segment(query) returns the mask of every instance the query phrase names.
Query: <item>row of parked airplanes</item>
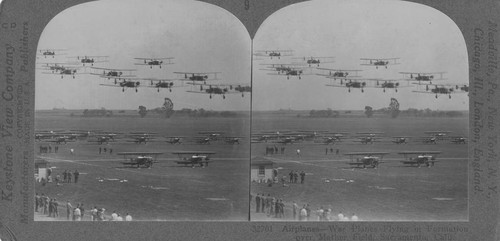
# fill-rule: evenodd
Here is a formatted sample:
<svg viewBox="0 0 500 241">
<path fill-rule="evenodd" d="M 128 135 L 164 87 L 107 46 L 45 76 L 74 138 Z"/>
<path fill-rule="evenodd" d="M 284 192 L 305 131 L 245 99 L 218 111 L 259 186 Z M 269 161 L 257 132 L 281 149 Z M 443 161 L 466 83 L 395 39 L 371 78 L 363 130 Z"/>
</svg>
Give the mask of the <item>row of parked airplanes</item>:
<svg viewBox="0 0 500 241">
<path fill-rule="evenodd" d="M 467 144 L 467 138 L 462 136 L 450 136 L 448 131 L 428 131 L 424 132 L 427 136 L 418 137 L 404 136 L 384 136 L 384 132 L 360 132 L 352 134 L 345 132 L 317 131 L 258 131 L 251 136 L 251 143 L 287 144 L 311 142 L 317 144 L 324 144 L 326 145 L 349 141 L 364 144 L 373 144 L 379 142 L 391 142 L 397 144 L 408 144 L 412 140 L 418 143 L 436 144 L 440 142 L 446 142 L 458 144 Z M 78 130 L 51 130 L 49 131 L 36 131 L 35 136 L 36 141 L 60 144 L 81 140 L 98 144 L 108 144 L 112 142 L 128 142 L 140 144 L 146 144 L 149 142 L 166 142 L 172 144 L 192 143 L 193 144 L 208 144 L 215 143 L 240 144 L 244 137 L 240 136 L 229 136 L 217 131 L 204 131 L 198 132 L 199 136 L 192 137 L 182 136 L 162 136 L 157 133 L 136 132 L 124 133 L 98 131 Z"/>
<path fill-rule="evenodd" d="M 93 64 L 108 62 L 108 56 L 70 56 L 66 62 L 39 62 L 40 66 L 39 68 L 45 71 L 44 74 L 52 74 L 59 75 L 63 78 L 70 75 L 74 79 L 76 75 L 85 74 L 95 75 L 104 79 L 113 80 L 113 84 L 100 84 L 101 86 L 122 88 L 123 93 L 128 88 L 134 89 L 137 93 L 139 88 L 143 87 L 148 88 L 155 88 L 159 93 L 161 89 L 167 89 L 171 92 L 173 88 L 178 88 L 190 86 L 197 86 L 186 92 L 202 94 L 208 94 L 211 99 L 213 95 L 221 95 L 224 100 L 227 94 L 241 94 L 242 98 L 247 93 L 251 93 L 251 88 L 249 84 L 241 83 L 216 83 L 219 79 L 220 72 L 174 72 L 178 77 L 173 79 L 166 78 L 144 77 L 137 77 L 134 73 L 137 69 L 123 69 L 96 67 Z M 167 57 L 163 58 L 134 58 L 136 61 L 135 65 L 149 66 L 150 68 L 173 64 L 173 57 Z M 63 49 L 46 49 L 40 51 L 39 55 L 45 58 L 57 56 L 65 54 Z"/>
<path fill-rule="evenodd" d="M 291 57 L 296 62 L 286 63 L 261 63 L 261 70 L 267 71 L 269 75 L 277 75 L 286 76 L 286 78 L 295 77 L 301 79 L 303 75 L 317 75 L 325 77 L 331 80 L 331 83 L 325 85 L 332 87 L 347 88 L 349 93 L 353 89 L 359 89 L 363 93 L 365 88 L 379 88 L 386 92 L 386 89 L 392 89 L 396 92 L 401 88 L 416 86 L 419 88 L 412 91 L 418 93 L 434 94 L 437 99 L 439 94 L 448 95 L 451 99 L 451 95 L 457 93 L 468 93 L 468 84 L 433 84 L 433 81 L 442 81 L 446 79 L 442 76 L 447 72 L 398 72 L 404 76 L 399 79 L 362 78 L 359 74 L 362 70 L 356 69 L 341 69 L 320 67 L 324 64 L 334 63 L 335 57 L 302 56 L 304 57 Z M 378 69 L 380 67 L 387 69 L 388 66 L 400 64 L 400 58 L 360 58 L 362 66 L 374 66 Z M 258 50 L 254 55 L 260 57 L 268 57 L 271 59 L 280 59 L 283 57 L 293 56 L 293 50 Z"/>
<path fill-rule="evenodd" d="M 326 145 L 349 141 L 356 143 L 367 144 L 373 144 L 379 142 L 391 142 L 397 144 L 406 144 L 411 143 L 410 140 L 414 140 L 414 143 L 435 144 L 443 142 L 446 142 L 458 144 L 466 144 L 467 138 L 460 136 L 449 136 L 450 131 L 428 131 L 424 132 L 427 136 L 418 137 L 404 136 L 384 136 L 384 132 L 360 132 L 352 134 L 345 132 L 315 131 L 264 131 L 253 134 L 251 141 L 253 143 L 272 143 L 287 144 L 311 142 L 317 144 L 324 144 Z"/>
<path fill-rule="evenodd" d="M 213 143 L 236 144 L 240 144 L 240 141 L 245 137 L 235 136 L 226 136 L 223 132 L 207 131 L 198 132 L 199 136 L 190 137 L 186 136 L 162 136 L 157 133 L 136 132 L 124 133 L 98 131 L 78 130 L 51 130 L 49 131 L 36 131 L 35 136 L 35 141 L 59 144 L 65 144 L 69 142 L 84 141 L 100 145 L 114 143 L 127 143 L 146 144 L 149 142 L 164 142 L 172 144 L 209 144 Z"/>
</svg>

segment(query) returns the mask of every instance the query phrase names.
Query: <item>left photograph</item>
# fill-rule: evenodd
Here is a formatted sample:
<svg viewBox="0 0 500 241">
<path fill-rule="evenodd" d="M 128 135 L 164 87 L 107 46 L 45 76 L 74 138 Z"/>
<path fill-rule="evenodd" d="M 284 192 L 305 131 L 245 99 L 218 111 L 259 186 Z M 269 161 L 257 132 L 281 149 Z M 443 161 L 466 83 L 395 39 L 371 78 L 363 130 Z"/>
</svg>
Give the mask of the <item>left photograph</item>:
<svg viewBox="0 0 500 241">
<path fill-rule="evenodd" d="M 250 130 L 251 70 L 251 42 L 247 30 L 237 18 L 222 8 L 202 2 L 173 0 L 152 0 L 146 4 L 137 0 L 105 0 L 77 5 L 60 12 L 46 26 L 39 40 L 36 60 L 35 115 L 35 221 L 207 221 L 247 221 L 249 216 Z"/>
</svg>

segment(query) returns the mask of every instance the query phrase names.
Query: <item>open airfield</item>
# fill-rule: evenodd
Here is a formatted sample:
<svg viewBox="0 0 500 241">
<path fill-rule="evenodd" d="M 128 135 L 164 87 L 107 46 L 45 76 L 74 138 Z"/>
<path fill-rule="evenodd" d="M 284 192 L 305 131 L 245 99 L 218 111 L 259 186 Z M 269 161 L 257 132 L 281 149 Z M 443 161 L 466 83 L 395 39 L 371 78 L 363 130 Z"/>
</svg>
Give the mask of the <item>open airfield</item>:
<svg viewBox="0 0 500 241">
<path fill-rule="evenodd" d="M 100 145 L 83 140 L 61 144 L 50 143 L 51 147 L 59 146 L 58 153 L 39 153 L 39 145 L 47 145 L 47 142 L 35 142 L 35 151 L 37 158 L 43 158 L 49 161 L 52 168 L 52 176 L 61 175 L 66 170 L 80 172 L 78 183 L 63 183 L 57 186 L 54 182 L 45 184 L 35 183 L 36 192 L 57 199 L 59 203 L 59 216 L 65 217 L 65 202 L 70 201 L 73 206 L 83 202 L 86 212 L 85 220 L 89 220 L 88 212 L 92 207 L 105 208 L 108 217 L 114 210 L 122 216 L 129 212 L 135 220 L 248 220 L 249 146 L 248 138 L 244 138 L 240 144 L 213 143 L 205 145 L 190 143 L 172 145 L 164 141 L 151 141 L 146 144 L 139 144 L 119 140 Z M 153 117 L 139 118 L 138 114 L 109 117 L 70 117 L 70 111 L 37 111 L 36 116 L 36 130 L 97 130 L 126 133 L 135 131 L 146 132 L 155 132 L 159 136 L 197 136 L 199 131 L 223 131 L 228 135 L 247 136 L 249 128 L 249 116 L 229 118 L 194 118 L 182 117 L 166 119 Z M 204 168 L 179 165 L 175 163 L 178 158 L 172 151 L 211 151 L 216 152 L 208 166 Z M 120 163 L 125 160 L 117 152 L 163 152 L 151 168 L 126 167 Z M 35 220 L 51 220 L 39 215 L 35 215 Z M 72 155 L 70 149 L 75 150 Z"/>
<path fill-rule="evenodd" d="M 279 183 L 270 184 L 253 182 L 250 187 L 253 198 L 257 194 L 269 195 L 283 200 L 285 204 L 285 220 L 292 220 L 292 206 L 295 201 L 301 209 L 304 204 L 308 204 L 313 211 L 319 208 L 330 209 L 335 218 L 340 211 L 349 218 L 354 214 L 364 221 L 468 221 L 468 191 L 467 187 L 468 149 L 465 144 L 454 144 L 449 141 L 440 141 L 436 144 L 425 144 L 411 139 L 408 144 L 396 144 L 389 141 L 383 141 L 367 144 L 345 140 L 332 145 L 317 144 L 310 142 L 297 142 L 285 145 L 285 154 L 266 155 L 265 147 L 276 145 L 272 143 L 252 143 L 252 158 L 264 158 L 274 162 L 274 168 L 278 169 Z M 468 136 L 468 115 L 454 118 L 445 118 L 401 117 L 394 119 L 378 116 L 367 118 L 361 114 L 334 118 L 317 118 L 297 117 L 297 113 L 284 112 L 254 113 L 252 121 L 252 133 L 262 130 L 308 130 L 312 131 L 325 130 L 353 133 L 360 132 L 384 132 L 384 136 L 408 136 L 417 137 L 426 136 L 423 131 L 450 131 L 449 136 Z M 441 151 L 434 166 L 411 167 L 400 162 L 404 158 L 396 153 L 403 151 Z M 377 168 L 359 168 L 349 165 L 350 157 L 343 154 L 351 152 L 389 152 Z M 304 171 L 306 175 L 304 184 L 289 183 L 289 174 L 291 170 Z M 255 213 L 255 198 L 251 200 L 251 220 L 280 220 L 261 213 Z M 318 216 L 312 213 L 310 220 L 318 220 Z M 286 180 L 285 186 L 280 182 L 283 175 Z M 300 148 L 300 157 L 295 153 Z"/>
</svg>

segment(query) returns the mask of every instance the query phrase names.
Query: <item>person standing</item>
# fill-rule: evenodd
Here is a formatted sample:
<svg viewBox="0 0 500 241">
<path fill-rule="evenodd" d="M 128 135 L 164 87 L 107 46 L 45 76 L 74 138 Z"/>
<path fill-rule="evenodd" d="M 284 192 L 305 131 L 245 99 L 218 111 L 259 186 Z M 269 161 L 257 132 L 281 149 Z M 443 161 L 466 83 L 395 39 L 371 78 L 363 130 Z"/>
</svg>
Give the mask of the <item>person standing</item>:
<svg viewBox="0 0 500 241">
<path fill-rule="evenodd" d="M 70 202 L 69 203 L 69 199 L 66 204 L 67 218 L 67 220 L 70 220 L 71 216 L 71 215 L 73 208 Z"/>
<path fill-rule="evenodd" d="M 91 221 L 97 221 L 97 212 L 98 214 L 97 208 L 95 205 L 94 208 L 90 210 L 90 216 L 91 214 L 90 218 L 91 216 Z"/>
<path fill-rule="evenodd" d="M 297 218 L 297 212 L 300 211 L 298 206 L 296 202 L 294 200 L 292 208 L 293 212 L 293 220 L 295 221 Z"/>
<path fill-rule="evenodd" d="M 260 194 L 258 193 L 255 198 L 256 204 L 256 213 L 259 213 L 260 212 L 261 200 Z"/>
<path fill-rule="evenodd" d="M 296 152 L 297 156 L 300 156 L 300 149 L 297 149 Z"/>
<path fill-rule="evenodd" d="M 71 171 L 68 171 L 67 176 L 68 174 L 68 183 L 71 183 L 72 181 L 72 175 Z"/>
<path fill-rule="evenodd" d="M 305 175 L 306 175 L 304 171 L 301 171 L 300 175 L 301 179 L 301 184 L 304 184 L 305 179 Z"/>
<path fill-rule="evenodd" d="M 79 173 L 76 169 L 74 173 L 74 178 L 76 184 L 78 181 Z"/>
<path fill-rule="evenodd" d="M 300 211 L 299 216 L 299 221 L 307 221 L 307 214 L 306 205 L 303 205 L 303 207 Z"/>
<path fill-rule="evenodd" d="M 128 212 L 125 217 L 125 221 L 132 221 L 132 217 Z"/>
<path fill-rule="evenodd" d="M 55 197 L 53 200 L 53 213 L 54 217 L 59 217 L 58 212 L 58 203 Z"/>
<path fill-rule="evenodd" d="M 289 182 L 292 183 L 293 181 L 293 171 L 291 170 L 289 174 Z"/>
<path fill-rule="evenodd" d="M 67 171 L 66 169 L 63 173 L 63 182 L 66 183 L 67 183 Z"/>
<path fill-rule="evenodd" d="M 299 175 L 297 170 L 295 170 L 294 173 L 294 183 L 297 183 L 298 181 L 298 177 Z"/>
<path fill-rule="evenodd" d="M 40 197 L 38 193 L 36 193 L 35 198 L 35 212 L 39 212 L 38 211 L 40 203 Z"/>
<path fill-rule="evenodd" d="M 73 220 L 76 221 L 81 221 L 81 212 L 78 205 L 77 206 L 73 211 Z"/>
<path fill-rule="evenodd" d="M 113 213 L 111 215 L 111 221 L 116 221 L 118 216 L 119 215 L 115 212 L 117 211 L 113 211 Z"/>
<path fill-rule="evenodd" d="M 101 146 L 100 148 L 99 146 L 99 154 L 101 154 L 102 150 Z"/>
<path fill-rule="evenodd" d="M 80 215 L 83 220 L 84 214 L 84 209 L 83 204 L 82 202 L 79 206 L 81 207 L 79 207 L 80 211 Z"/>
</svg>

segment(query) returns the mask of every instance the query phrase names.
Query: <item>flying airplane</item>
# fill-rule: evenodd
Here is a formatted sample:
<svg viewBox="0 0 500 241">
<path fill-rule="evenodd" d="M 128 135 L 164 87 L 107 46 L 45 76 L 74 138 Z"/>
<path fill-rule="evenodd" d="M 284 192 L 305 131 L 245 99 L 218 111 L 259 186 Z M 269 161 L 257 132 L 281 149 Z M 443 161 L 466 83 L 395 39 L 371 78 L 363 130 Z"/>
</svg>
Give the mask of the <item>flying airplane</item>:
<svg viewBox="0 0 500 241">
<path fill-rule="evenodd" d="M 445 80 L 442 75 L 446 73 L 447 72 L 400 72 L 398 73 L 403 74 L 404 78 L 408 80 L 412 80 L 417 81 L 418 84 L 421 84 L 422 82 L 426 83 L 431 84 L 433 80 Z"/>
<path fill-rule="evenodd" d="M 390 154 L 387 152 L 353 152 L 344 154 L 349 156 L 351 160 L 351 161 L 347 163 L 350 165 L 354 165 L 357 167 L 363 166 L 363 168 L 367 168 L 365 167 L 370 166 L 373 168 L 377 168 L 380 163 L 383 163 L 382 158 L 383 160 L 384 155 Z M 356 160 L 352 159 L 356 156 L 364 156 L 361 158 L 356 158 Z"/>
<path fill-rule="evenodd" d="M 157 156 L 163 154 L 162 152 L 120 152 L 116 154 L 124 157 L 124 161 L 122 163 L 123 165 L 133 167 L 131 166 L 135 166 L 138 168 L 142 166 L 143 166 L 147 168 L 151 168 L 153 165 L 153 163 L 157 162 Z M 129 158 L 127 157 L 130 156 L 134 156 L 136 157 Z"/>
<path fill-rule="evenodd" d="M 317 65 L 318 68 L 321 64 L 331 63 L 334 63 L 335 61 L 334 62 L 335 57 L 318 57 L 312 56 L 308 57 L 304 56 L 305 57 L 296 57 L 291 59 L 296 59 L 301 60 L 310 67 L 312 66 L 310 65 Z"/>
<path fill-rule="evenodd" d="M 163 66 L 161 65 L 173 64 L 172 60 L 175 58 L 171 57 L 167 57 L 165 58 L 133 58 L 137 60 L 142 60 L 138 63 L 135 63 L 135 65 L 149 65 L 152 70 L 153 66 L 159 66 L 160 69 Z"/>
<path fill-rule="evenodd" d="M 118 69 L 106 68 L 92 67 L 90 68 L 94 71 L 89 74 L 96 75 L 97 75 L 102 78 L 113 79 L 115 80 L 115 85 L 117 82 L 117 80 L 120 80 L 133 77 L 136 76 L 131 73 L 137 70 L 133 69 Z"/>
<path fill-rule="evenodd" d="M 414 90 L 413 92 L 419 93 L 434 94 L 437 99 L 439 94 L 446 94 L 450 97 L 448 98 L 451 99 L 451 94 L 460 93 L 468 93 L 469 88 L 468 85 L 458 86 L 460 85 L 453 85 L 449 84 L 445 85 L 441 85 L 434 85 L 434 88 L 428 86 L 430 85 L 426 85 L 426 89 L 424 90 Z"/>
<path fill-rule="evenodd" d="M 335 80 L 339 79 L 344 80 L 362 77 L 360 76 L 359 76 L 358 72 L 363 70 L 353 70 L 341 69 L 321 68 L 316 68 L 322 72 L 317 74 L 317 75 L 322 76 Z"/>
<path fill-rule="evenodd" d="M 387 66 L 390 65 L 394 65 L 401 64 L 397 61 L 401 58 L 360 58 L 361 62 L 362 61 L 361 65 L 375 66 L 378 69 L 379 66 L 384 66 L 387 70 Z"/>
<path fill-rule="evenodd" d="M 176 152 L 172 152 L 172 154 L 177 155 L 179 155 L 178 156 L 180 160 L 178 161 L 174 161 L 178 164 L 185 165 L 185 166 L 190 165 L 193 169 L 197 164 L 201 167 L 208 167 L 208 164 L 210 160 L 210 155 L 214 155 L 215 153 L 216 152 L 198 151 L 180 151 Z"/>
<path fill-rule="evenodd" d="M 172 88 L 183 87 L 185 86 L 175 85 L 174 84 L 174 79 L 170 79 L 152 78 L 140 78 L 140 80 L 149 81 L 151 85 L 147 86 L 142 86 L 145 87 L 152 88 L 156 88 L 158 93 L 159 91 L 160 93 L 160 89 L 168 89 L 170 93 L 171 91 L 172 93 Z"/>
<path fill-rule="evenodd" d="M 290 80 L 290 76 L 297 76 L 300 80 L 302 75 L 312 75 L 312 72 L 305 72 L 305 69 L 307 68 L 303 67 L 296 66 L 294 67 L 289 67 L 289 69 L 285 70 L 283 74 L 279 73 L 267 73 L 270 75 L 286 75 L 288 80 L 289 78 Z"/>
<path fill-rule="evenodd" d="M 254 52 L 254 56 L 261 57 L 270 57 L 270 59 L 273 59 L 273 57 L 279 59 L 280 59 L 280 57 L 288 56 L 292 56 L 293 54 L 293 50 L 257 50 L 255 51 Z"/>
<path fill-rule="evenodd" d="M 67 65 L 67 63 L 38 63 L 43 65 L 42 66 L 41 69 L 45 70 L 49 70 L 53 73 L 58 73 L 66 69 L 65 65 Z"/>
<path fill-rule="evenodd" d="M 101 63 L 108 62 L 107 58 L 110 56 L 73 56 L 69 58 L 75 58 L 79 61 L 77 62 L 80 63 L 84 66 L 87 64 L 89 64 L 93 67 L 94 63 Z"/>
<path fill-rule="evenodd" d="M 279 74 L 284 74 L 289 71 L 291 71 L 291 67 L 289 66 L 297 66 L 293 64 L 263 64 L 263 63 L 259 65 L 261 65 L 268 66 L 265 68 L 259 70 L 270 71 L 276 71 L 278 75 Z"/>
<path fill-rule="evenodd" d="M 39 55 L 44 57 L 47 58 L 47 56 L 51 56 L 53 59 L 55 56 L 64 55 L 66 54 L 64 53 L 59 53 L 67 50 L 64 49 L 40 49 L 39 51 Z"/>
<path fill-rule="evenodd" d="M 197 73 L 193 72 L 173 72 L 179 75 L 179 80 L 184 81 L 190 81 L 193 83 L 199 82 L 203 82 L 203 84 L 206 84 L 206 81 L 218 80 L 217 75 L 221 72 L 201 72 Z"/>
<path fill-rule="evenodd" d="M 48 68 L 52 70 L 52 72 L 42 72 L 45 74 L 56 74 L 61 75 L 61 80 L 66 75 L 72 76 L 73 79 L 75 79 L 75 75 L 80 74 L 84 74 L 78 72 L 80 68 L 78 67 L 59 66 L 52 66 Z"/>
<path fill-rule="evenodd" d="M 112 84 L 100 84 L 101 86 L 112 87 L 121 87 L 123 93 L 125 90 L 125 88 L 134 88 L 136 93 L 137 91 L 138 93 L 138 87 L 140 86 L 140 82 L 135 80 L 135 79 L 126 78 L 122 78 L 122 81 L 116 83 L 116 79 L 114 85 Z"/>
<path fill-rule="evenodd" d="M 233 91 L 231 90 L 232 86 L 230 85 L 222 84 L 208 85 L 208 88 L 202 84 L 190 83 L 187 84 L 198 85 L 199 85 L 199 91 L 198 89 L 194 90 L 189 90 L 186 92 L 193 93 L 204 94 L 208 94 L 211 100 L 213 95 L 221 95 L 224 100 L 226 98 L 226 94 L 239 94 L 239 92 Z"/>
<path fill-rule="evenodd" d="M 407 85 L 401 85 L 399 82 L 399 80 L 393 79 L 372 79 L 377 82 L 376 83 L 375 86 L 372 87 L 377 88 L 382 88 L 384 93 L 386 92 L 386 89 L 394 89 L 395 92 L 398 92 L 398 88 L 409 87 L 411 86 Z"/>
<path fill-rule="evenodd" d="M 428 167 L 433 166 L 436 161 L 436 155 L 440 154 L 442 152 L 438 151 L 406 151 L 402 152 L 398 152 L 398 154 L 403 155 L 405 159 L 404 161 L 400 161 L 404 164 L 408 164 L 412 166 L 416 165 L 416 166 L 420 167 L 421 165 L 425 165 Z M 418 155 L 415 157 L 410 157 L 413 155 Z"/>
<path fill-rule="evenodd" d="M 351 92 L 351 88 L 354 88 L 361 89 L 361 92 L 364 93 L 364 89 L 367 85 L 367 84 L 366 80 L 346 80 L 345 83 L 341 80 L 341 81 L 340 85 L 335 83 L 331 84 L 326 84 L 326 86 L 335 87 L 339 87 L 348 88 L 348 92 Z"/>
</svg>

